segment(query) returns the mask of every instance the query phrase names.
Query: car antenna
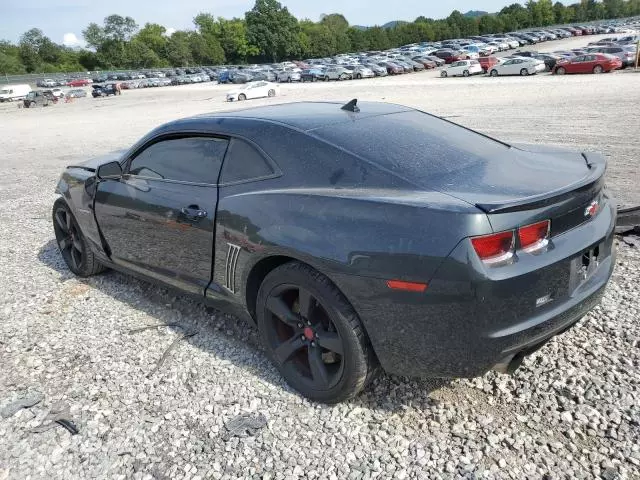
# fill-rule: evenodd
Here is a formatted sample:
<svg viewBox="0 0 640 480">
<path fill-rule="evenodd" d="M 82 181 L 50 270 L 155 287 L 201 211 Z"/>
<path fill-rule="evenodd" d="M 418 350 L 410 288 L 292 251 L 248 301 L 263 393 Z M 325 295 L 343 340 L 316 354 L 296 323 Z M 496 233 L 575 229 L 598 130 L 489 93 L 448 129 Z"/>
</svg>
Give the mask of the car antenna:
<svg viewBox="0 0 640 480">
<path fill-rule="evenodd" d="M 357 105 L 357 99 L 354 99 L 349 102 L 340 108 L 343 110 L 352 112 L 356 113 L 360 112 L 360 108 Z"/>
</svg>

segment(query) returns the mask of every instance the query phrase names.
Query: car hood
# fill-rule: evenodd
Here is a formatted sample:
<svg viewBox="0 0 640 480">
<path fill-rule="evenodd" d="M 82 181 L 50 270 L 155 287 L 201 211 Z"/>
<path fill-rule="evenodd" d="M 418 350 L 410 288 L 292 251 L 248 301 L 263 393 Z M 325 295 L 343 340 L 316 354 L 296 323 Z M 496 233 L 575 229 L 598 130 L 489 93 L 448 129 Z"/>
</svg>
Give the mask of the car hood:
<svg viewBox="0 0 640 480">
<path fill-rule="evenodd" d="M 77 163 L 69 166 L 66 168 L 80 168 L 94 172 L 98 167 L 107 163 L 115 161 L 119 161 L 127 150 L 123 149 L 90 159 L 84 162 Z"/>
</svg>

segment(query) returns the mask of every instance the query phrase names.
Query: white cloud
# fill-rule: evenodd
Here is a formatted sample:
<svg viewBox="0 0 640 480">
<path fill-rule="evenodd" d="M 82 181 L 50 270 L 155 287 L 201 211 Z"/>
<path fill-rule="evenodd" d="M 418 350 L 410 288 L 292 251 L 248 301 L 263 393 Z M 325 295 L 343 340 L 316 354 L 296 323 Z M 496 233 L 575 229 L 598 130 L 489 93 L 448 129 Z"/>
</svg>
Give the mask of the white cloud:
<svg viewBox="0 0 640 480">
<path fill-rule="evenodd" d="M 171 27 L 167 27 L 166 30 L 165 36 L 170 36 L 177 31 L 175 28 Z"/>
<path fill-rule="evenodd" d="M 81 43 L 80 41 L 74 33 L 65 33 L 63 36 L 63 44 L 70 47 L 77 46 Z"/>
</svg>

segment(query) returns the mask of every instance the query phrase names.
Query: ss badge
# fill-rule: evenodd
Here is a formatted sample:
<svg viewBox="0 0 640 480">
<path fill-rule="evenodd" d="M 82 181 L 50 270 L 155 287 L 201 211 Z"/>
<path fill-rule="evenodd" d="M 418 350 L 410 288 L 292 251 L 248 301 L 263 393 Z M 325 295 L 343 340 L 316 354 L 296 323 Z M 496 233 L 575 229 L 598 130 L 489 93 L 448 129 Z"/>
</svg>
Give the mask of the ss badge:
<svg viewBox="0 0 640 480">
<path fill-rule="evenodd" d="M 549 295 L 546 295 L 537 299 L 536 302 L 536 308 L 540 307 L 552 301 L 553 299 L 551 294 L 547 294 Z"/>
</svg>

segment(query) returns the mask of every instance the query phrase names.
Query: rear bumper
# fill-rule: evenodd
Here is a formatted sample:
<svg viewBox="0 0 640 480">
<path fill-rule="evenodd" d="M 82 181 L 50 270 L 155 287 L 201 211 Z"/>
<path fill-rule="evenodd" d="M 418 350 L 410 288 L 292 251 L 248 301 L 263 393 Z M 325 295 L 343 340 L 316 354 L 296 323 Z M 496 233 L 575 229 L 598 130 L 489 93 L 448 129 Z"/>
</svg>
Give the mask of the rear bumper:
<svg viewBox="0 0 640 480">
<path fill-rule="evenodd" d="M 436 377 L 475 377 L 483 374 L 506 358 L 534 351 L 554 336 L 567 330 L 599 303 L 615 265 L 614 233 L 615 207 L 609 206 L 588 225 L 568 232 L 556 239 L 554 251 L 549 253 L 549 261 L 541 268 L 534 268 L 536 259 L 523 259 L 509 271 L 490 278 L 468 263 L 468 252 L 462 242 L 443 263 L 423 294 L 390 291 L 382 280 L 344 275 L 333 278 L 350 300 L 363 322 L 378 358 L 386 372 L 407 376 Z M 592 252 L 599 251 L 598 261 L 589 270 L 587 279 L 577 277 L 576 266 L 580 266 L 584 251 Z M 548 294 L 549 301 L 538 304 Z M 349 292 L 364 292 L 354 296 Z"/>
</svg>

